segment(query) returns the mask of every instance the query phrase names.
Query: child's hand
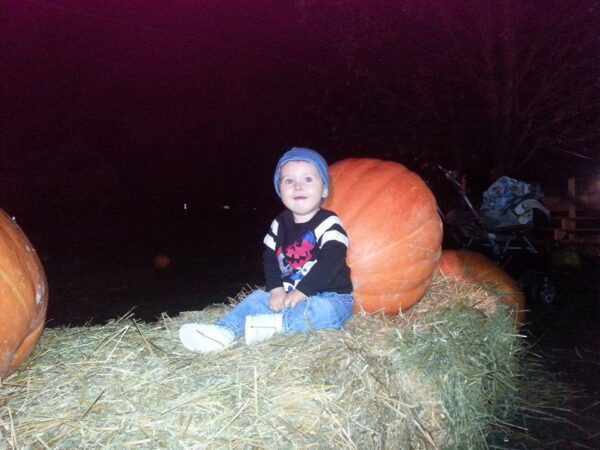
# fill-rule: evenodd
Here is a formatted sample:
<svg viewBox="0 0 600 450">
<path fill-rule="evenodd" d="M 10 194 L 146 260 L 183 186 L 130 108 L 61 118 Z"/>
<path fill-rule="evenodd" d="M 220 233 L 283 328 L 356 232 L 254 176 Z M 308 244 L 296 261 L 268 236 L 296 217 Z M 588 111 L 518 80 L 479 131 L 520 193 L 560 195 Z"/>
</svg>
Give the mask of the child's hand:
<svg viewBox="0 0 600 450">
<path fill-rule="evenodd" d="M 284 298 L 286 294 L 283 288 L 275 288 L 270 291 L 269 306 L 270 309 L 275 312 L 279 312 L 283 310 L 284 304 Z"/>
<path fill-rule="evenodd" d="M 283 299 L 283 305 L 286 307 L 293 308 L 300 302 L 308 297 L 300 291 L 295 289 L 287 293 L 286 293 Z"/>
</svg>

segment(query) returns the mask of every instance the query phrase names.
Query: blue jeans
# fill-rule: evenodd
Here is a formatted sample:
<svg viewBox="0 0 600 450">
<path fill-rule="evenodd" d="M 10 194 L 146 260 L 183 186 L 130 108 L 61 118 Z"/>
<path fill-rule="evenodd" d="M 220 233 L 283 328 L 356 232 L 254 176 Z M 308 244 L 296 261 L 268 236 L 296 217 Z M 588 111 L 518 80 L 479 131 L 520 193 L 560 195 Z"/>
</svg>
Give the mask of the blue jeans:
<svg viewBox="0 0 600 450">
<path fill-rule="evenodd" d="M 283 333 L 298 333 L 321 329 L 339 329 L 351 318 L 353 306 L 353 298 L 351 294 L 341 294 L 330 292 L 325 292 L 314 295 L 299 303 L 293 308 L 286 308 L 282 311 L 283 317 Z M 256 290 L 250 294 L 232 310 L 220 319 L 216 324 L 230 328 L 238 338 L 244 334 L 246 316 L 260 314 L 276 314 L 269 307 L 270 293 L 262 290 Z"/>
</svg>

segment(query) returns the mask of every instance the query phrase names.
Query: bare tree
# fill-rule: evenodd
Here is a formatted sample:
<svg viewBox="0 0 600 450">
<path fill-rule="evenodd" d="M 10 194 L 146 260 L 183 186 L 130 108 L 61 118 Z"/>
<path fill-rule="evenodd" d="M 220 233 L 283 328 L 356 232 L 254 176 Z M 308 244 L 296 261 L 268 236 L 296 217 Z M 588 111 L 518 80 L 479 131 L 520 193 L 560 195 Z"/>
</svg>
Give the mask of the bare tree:
<svg viewBox="0 0 600 450">
<path fill-rule="evenodd" d="M 447 55 L 460 64 L 454 68 L 459 75 L 476 89 L 470 117 L 479 117 L 486 135 L 481 139 L 492 158 L 494 168 L 504 172 L 518 171 L 536 157 L 551 157 L 548 152 L 565 151 L 591 155 L 600 135 L 600 25 L 597 2 L 580 0 L 574 2 L 509 0 L 497 1 L 472 0 L 467 2 L 463 1 L 431 3 L 431 14 L 441 26 L 444 38 L 450 45 Z"/>
<path fill-rule="evenodd" d="M 318 107 L 329 125 L 343 124 L 342 130 L 351 139 L 412 153 L 423 151 L 432 159 L 449 152 L 458 167 L 494 169 L 506 173 L 517 173 L 532 167 L 534 163 L 557 162 L 565 153 L 593 159 L 598 150 L 600 139 L 600 6 L 596 0 L 563 1 L 559 0 L 434 0 L 430 1 L 401 0 L 374 2 L 327 2 L 328 8 L 313 7 L 309 1 L 303 4 L 304 19 L 328 51 L 328 61 L 316 68 L 332 80 Z"/>
</svg>

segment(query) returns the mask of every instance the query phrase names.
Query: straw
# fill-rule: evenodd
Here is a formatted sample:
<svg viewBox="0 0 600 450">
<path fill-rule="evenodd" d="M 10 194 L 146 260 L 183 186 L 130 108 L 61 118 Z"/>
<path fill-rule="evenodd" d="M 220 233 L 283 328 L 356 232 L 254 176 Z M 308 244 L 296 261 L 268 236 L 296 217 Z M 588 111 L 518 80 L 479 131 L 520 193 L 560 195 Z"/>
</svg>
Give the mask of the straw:
<svg viewBox="0 0 600 450">
<path fill-rule="evenodd" d="M 496 306 L 496 299 L 482 287 L 456 284 L 437 276 L 428 294 L 417 306 L 394 317 L 356 314 L 342 330 L 278 336 L 250 348 L 241 342 L 217 354 L 197 354 L 189 352 L 178 341 L 178 327 L 187 322 L 214 322 L 240 299 L 171 317 L 164 314 L 157 323 L 138 322 L 129 314 L 100 326 L 47 329 L 27 365 L 6 379 L 0 387 L 0 442 L 8 442 L 9 448 L 113 448 L 117 449 L 278 448 L 384 449 L 483 448 L 493 435 L 520 427 L 514 419 L 533 409 L 523 403 L 530 377 L 523 374 L 523 339 L 516 331 L 513 315 L 505 308 Z M 543 399 L 537 403 L 542 414 L 548 413 Z"/>
</svg>

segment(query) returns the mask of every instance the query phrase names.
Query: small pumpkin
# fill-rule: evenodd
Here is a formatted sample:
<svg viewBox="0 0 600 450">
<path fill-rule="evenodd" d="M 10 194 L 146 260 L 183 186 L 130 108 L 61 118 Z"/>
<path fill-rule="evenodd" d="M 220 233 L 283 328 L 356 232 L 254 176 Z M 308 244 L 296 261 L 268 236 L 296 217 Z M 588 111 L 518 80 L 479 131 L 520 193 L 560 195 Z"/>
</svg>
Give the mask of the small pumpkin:
<svg viewBox="0 0 600 450">
<path fill-rule="evenodd" d="M 502 268 L 481 254 L 464 250 L 444 250 L 439 263 L 439 268 L 442 275 L 451 278 L 460 283 L 482 283 L 488 285 L 499 297 L 499 301 L 515 309 L 517 322 L 522 325 L 526 319 L 525 302 L 525 297 L 518 285 Z"/>
<path fill-rule="evenodd" d="M 153 267 L 159 269 L 165 269 L 170 266 L 171 262 L 171 260 L 169 256 L 162 254 L 158 254 L 154 256 L 153 261 Z"/>
<path fill-rule="evenodd" d="M 47 308 L 48 290 L 45 273 L 34 248 L 24 233 L 12 218 L 0 208 L 0 380 L 5 378 L 23 363 L 37 343 L 44 329 Z"/>
<path fill-rule="evenodd" d="M 324 205 L 338 214 L 348 234 L 350 242 L 347 261 L 350 267 L 357 310 L 363 310 L 369 313 L 382 312 L 393 315 L 414 305 L 424 296 L 438 263 L 441 252 L 442 226 L 434 196 L 423 180 L 416 174 L 397 162 L 366 158 L 354 158 L 340 161 L 330 166 L 331 192 Z"/>
</svg>

